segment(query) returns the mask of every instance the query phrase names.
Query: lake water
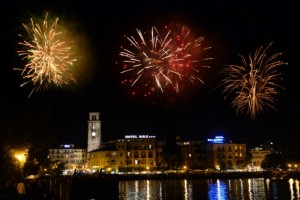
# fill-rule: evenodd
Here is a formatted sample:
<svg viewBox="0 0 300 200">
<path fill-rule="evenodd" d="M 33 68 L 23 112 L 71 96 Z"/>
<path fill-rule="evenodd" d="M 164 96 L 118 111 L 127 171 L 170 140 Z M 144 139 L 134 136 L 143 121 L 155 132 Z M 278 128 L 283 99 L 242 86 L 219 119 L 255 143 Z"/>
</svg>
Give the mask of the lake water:
<svg viewBox="0 0 300 200">
<path fill-rule="evenodd" d="M 180 180 L 176 179 L 172 180 L 141 180 L 119 181 L 119 200 L 169 200 L 206 200 L 204 199 L 213 200 L 238 200 L 236 199 L 250 200 L 289 199 L 300 199 L 300 186 L 299 188 L 300 181 L 296 179 L 279 179 L 251 178 L 247 179 L 206 179 L 190 180 L 184 179 Z"/>
</svg>

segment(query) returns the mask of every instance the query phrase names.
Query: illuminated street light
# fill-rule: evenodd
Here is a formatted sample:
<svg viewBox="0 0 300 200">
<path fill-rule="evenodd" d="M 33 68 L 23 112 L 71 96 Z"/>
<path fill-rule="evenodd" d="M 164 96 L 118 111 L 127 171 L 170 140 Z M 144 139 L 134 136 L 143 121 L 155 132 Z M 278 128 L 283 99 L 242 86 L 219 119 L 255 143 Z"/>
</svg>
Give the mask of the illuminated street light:
<svg viewBox="0 0 300 200">
<path fill-rule="evenodd" d="M 25 154 L 15 154 L 15 158 L 19 161 L 21 166 L 24 165 L 25 161 L 26 163 L 26 158 Z"/>
<path fill-rule="evenodd" d="M 24 165 L 26 162 L 27 158 L 28 148 L 24 148 L 22 149 L 12 149 L 10 150 L 11 154 L 10 154 L 13 159 L 15 160 L 15 164 L 17 168 L 19 168 L 21 174 L 23 173 L 23 169 Z"/>
</svg>

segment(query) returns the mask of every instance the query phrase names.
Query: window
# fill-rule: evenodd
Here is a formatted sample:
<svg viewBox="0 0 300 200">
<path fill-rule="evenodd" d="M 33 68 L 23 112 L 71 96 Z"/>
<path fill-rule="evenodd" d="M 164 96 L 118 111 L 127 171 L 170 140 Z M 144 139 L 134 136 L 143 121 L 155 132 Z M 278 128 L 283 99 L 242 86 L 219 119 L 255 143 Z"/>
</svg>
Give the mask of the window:
<svg viewBox="0 0 300 200">
<path fill-rule="evenodd" d="M 153 166 L 154 163 L 152 159 L 149 160 L 149 165 Z"/>
<path fill-rule="evenodd" d="M 144 158 L 146 158 L 146 152 L 144 151 L 141 152 L 141 157 Z"/>
<path fill-rule="evenodd" d="M 139 154 L 136 150 L 134 153 L 134 158 L 139 158 Z"/>
</svg>

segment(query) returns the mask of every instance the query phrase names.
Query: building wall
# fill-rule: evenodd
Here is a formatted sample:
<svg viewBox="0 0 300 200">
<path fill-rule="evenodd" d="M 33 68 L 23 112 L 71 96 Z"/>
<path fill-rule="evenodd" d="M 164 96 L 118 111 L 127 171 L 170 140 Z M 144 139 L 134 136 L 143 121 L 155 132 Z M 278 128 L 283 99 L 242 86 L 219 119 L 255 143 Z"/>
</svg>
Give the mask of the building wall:
<svg viewBox="0 0 300 200">
<path fill-rule="evenodd" d="M 234 169 L 238 168 L 237 163 L 246 159 L 246 144 L 230 143 L 209 143 L 202 141 L 183 141 L 178 143 L 180 146 L 182 154 L 182 158 L 185 165 L 190 169 Z"/>
<path fill-rule="evenodd" d="M 90 152 L 89 151 L 88 168 L 92 171 L 102 171 L 100 170 L 119 172 L 137 172 L 156 169 L 158 167 L 158 163 L 162 163 L 162 158 L 161 154 L 164 143 L 158 142 L 154 139 L 133 139 L 127 140 L 120 140 L 114 141 L 114 150 L 108 150 L 104 148 Z"/>
<path fill-rule="evenodd" d="M 218 169 L 234 169 L 238 168 L 238 161 L 242 161 L 245 160 L 246 156 L 246 144 L 230 143 L 226 143 L 222 144 L 210 144 L 213 145 L 213 155 L 214 153 L 213 160 L 213 168 Z"/>
<path fill-rule="evenodd" d="M 49 152 L 48 156 L 52 162 L 57 162 L 59 161 L 63 162 L 66 170 L 72 171 L 76 169 L 77 170 L 81 170 L 86 168 L 87 158 L 87 154 L 86 149 L 76 149 L 73 144 L 69 145 L 70 144 L 63 144 L 56 148 L 50 148 L 48 152 Z"/>
<path fill-rule="evenodd" d="M 253 150 L 252 148 L 250 152 L 252 156 L 251 162 L 252 160 L 252 167 L 256 167 L 254 168 L 259 169 L 261 168 L 261 164 L 263 160 L 264 160 L 267 155 L 272 153 L 272 150 L 268 149 L 265 150 L 260 148 L 254 148 Z"/>
</svg>

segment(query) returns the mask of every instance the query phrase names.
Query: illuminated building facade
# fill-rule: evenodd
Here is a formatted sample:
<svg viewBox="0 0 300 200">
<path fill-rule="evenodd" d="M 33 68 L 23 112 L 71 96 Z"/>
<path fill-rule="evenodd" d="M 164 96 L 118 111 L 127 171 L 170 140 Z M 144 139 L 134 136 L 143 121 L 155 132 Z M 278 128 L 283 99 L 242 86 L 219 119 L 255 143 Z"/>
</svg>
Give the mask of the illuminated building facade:
<svg viewBox="0 0 300 200">
<path fill-rule="evenodd" d="M 76 148 L 75 149 L 74 144 L 62 144 L 58 146 L 60 147 L 48 149 L 48 156 L 51 161 L 56 162 L 60 161 L 64 163 L 65 169 L 66 172 L 70 172 L 70 173 L 74 172 L 75 168 L 78 172 L 78 170 L 84 170 L 86 167 L 87 157 L 87 153 L 86 149 L 82 149 Z"/>
<path fill-rule="evenodd" d="M 223 136 L 217 136 L 213 139 L 207 139 L 207 141 L 177 141 L 177 144 L 180 145 L 183 161 L 186 166 L 190 169 L 214 169 L 218 170 L 231 169 L 238 169 L 238 163 L 245 160 L 246 156 L 246 144 L 234 143 L 230 141 L 225 140 Z"/>
<path fill-rule="evenodd" d="M 155 170 L 163 163 L 163 158 L 162 153 L 165 142 L 160 140 L 157 140 L 155 136 L 145 135 L 127 135 L 124 139 L 120 139 L 103 144 L 100 149 L 89 152 L 88 164 L 88 168 L 93 172 L 98 171 L 98 172 L 103 171 L 111 173 L 111 172 L 115 173 L 148 172 Z"/>
<path fill-rule="evenodd" d="M 276 153 L 274 152 L 280 153 L 275 150 L 274 151 L 274 146 L 273 142 L 269 140 L 265 140 L 258 146 L 250 150 L 250 154 L 252 155 L 251 164 L 252 169 L 255 170 L 261 170 L 261 165 L 266 156 L 272 153 Z"/>
<path fill-rule="evenodd" d="M 252 165 L 251 167 L 256 170 L 261 170 L 261 166 L 262 162 L 265 158 L 268 155 L 272 153 L 272 150 L 268 149 L 263 149 L 259 147 L 255 147 L 255 148 L 250 150 L 250 154 L 252 155 L 252 160 L 251 158 Z"/>
</svg>

